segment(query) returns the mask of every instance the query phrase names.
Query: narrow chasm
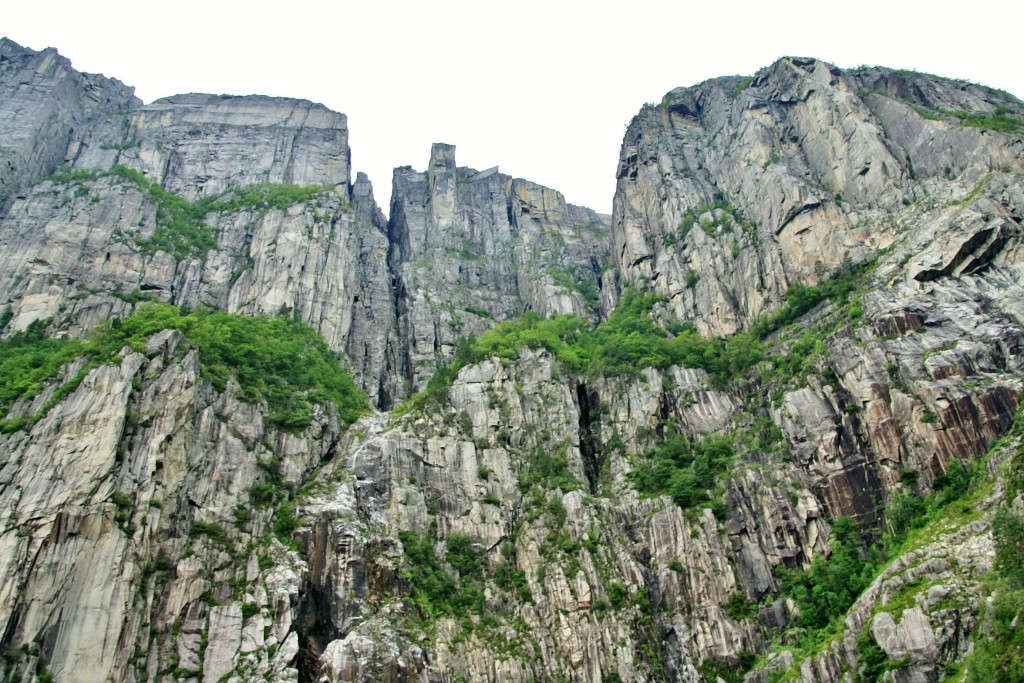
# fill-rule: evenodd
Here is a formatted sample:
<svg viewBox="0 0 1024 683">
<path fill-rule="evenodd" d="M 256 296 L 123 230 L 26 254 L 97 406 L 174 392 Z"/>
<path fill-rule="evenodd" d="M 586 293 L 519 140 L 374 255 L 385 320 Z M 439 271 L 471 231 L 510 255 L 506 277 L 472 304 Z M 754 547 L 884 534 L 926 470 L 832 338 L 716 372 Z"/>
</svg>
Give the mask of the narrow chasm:
<svg viewBox="0 0 1024 683">
<path fill-rule="evenodd" d="M 581 456 L 585 473 L 591 494 L 596 493 L 601 471 L 604 465 L 605 457 L 602 447 L 597 438 L 599 432 L 600 414 L 600 397 L 598 391 L 590 391 L 585 383 L 579 383 L 576 388 L 579 411 L 579 439 Z"/>
</svg>

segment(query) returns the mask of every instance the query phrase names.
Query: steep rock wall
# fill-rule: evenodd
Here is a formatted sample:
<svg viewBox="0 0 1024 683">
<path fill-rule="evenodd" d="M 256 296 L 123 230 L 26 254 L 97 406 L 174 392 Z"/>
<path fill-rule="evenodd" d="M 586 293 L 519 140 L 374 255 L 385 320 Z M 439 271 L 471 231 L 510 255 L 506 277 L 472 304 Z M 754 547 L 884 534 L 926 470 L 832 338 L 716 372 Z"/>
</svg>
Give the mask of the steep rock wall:
<svg viewBox="0 0 1024 683">
<path fill-rule="evenodd" d="M 0 38 L 0 163 L 0 210 L 30 182 L 50 174 L 68 161 L 68 150 L 96 128 L 106 128 L 121 120 L 118 114 L 142 103 L 133 95 L 133 90 L 116 80 L 97 75 L 80 73 L 72 68 L 70 62 L 51 48 L 38 52 L 25 48 L 6 38 Z"/>
<path fill-rule="evenodd" d="M 567 204 L 559 192 L 501 174 L 494 168 L 479 172 L 456 166 L 454 145 L 434 144 L 427 170 L 419 173 L 406 166 L 395 170 L 391 214 L 392 263 L 397 279 L 400 326 L 399 355 L 413 391 L 422 389 L 438 364 L 450 359 L 460 338 L 478 334 L 499 322 L 532 310 L 543 316 L 570 314 L 593 320 L 599 315 L 601 277 L 607 262 L 607 218 L 583 207 Z"/>
<path fill-rule="evenodd" d="M 620 156 L 613 222 L 613 257 L 622 285 L 647 286 L 669 297 L 672 314 L 711 334 L 727 334 L 748 328 L 753 319 L 777 306 L 789 284 L 814 282 L 848 258 L 858 262 L 891 245 L 924 205 L 949 202 L 994 169 L 1020 173 L 1024 149 L 1019 138 L 961 125 L 942 109 L 992 114 L 1000 106 L 1019 112 L 1020 103 L 1008 95 L 937 78 L 878 69 L 845 72 L 819 61 L 788 58 L 762 70 L 751 79 L 725 78 L 671 91 L 659 105 L 645 107 L 628 127 Z"/>
<path fill-rule="evenodd" d="M 992 522 L 1005 482 L 998 467 L 1011 443 L 987 455 L 991 487 L 955 507 L 884 568 L 845 616 L 840 635 L 813 653 L 771 645 L 794 635 L 800 615 L 777 570 L 806 568 L 830 552 L 835 517 L 851 516 L 870 539 L 886 532 L 895 495 L 924 497 L 955 461 L 977 461 L 1010 426 L 1024 380 L 1021 136 L 967 125 L 954 112 L 1024 114 L 1019 101 L 980 87 L 881 69 L 844 72 L 814 60 L 784 59 L 749 80 L 721 79 L 674 92 L 633 120 L 624 142 L 610 240 L 604 218 L 530 182 L 456 166 L 452 146 L 435 144 L 426 172 L 397 169 L 390 225 L 378 211 L 365 176 L 350 184 L 345 117 L 304 101 L 185 95 L 81 123 L 60 153 L 23 144 L 20 158 L 52 159 L 4 176 L 13 188 L 0 228 L 0 297 L 10 315 L 5 335 L 49 317 L 51 333 L 80 337 L 147 298 L 249 314 L 290 312 L 319 330 L 381 406 L 389 406 L 423 385 L 463 338 L 528 311 L 601 320 L 626 285 L 665 295 L 652 309 L 668 340 L 686 334 L 685 321 L 715 335 L 752 328 L 757 316 L 781 309 L 791 284 L 825 282 L 833 268 L 860 274 L 845 297 L 826 298 L 759 337 L 761 360 L 728 374 L 678 366 L 628 368 L 614 374 L 563 361 L 540 344 L 463 366 L 448 384 L 408 410 L 367 415 L 346 431 L 333 407 L 316 408 L 311 425 L 297 434 L 273 430 L 264 405 L 242 402 L 232 381 L 220 392 L 205 377 L 197 353 L 179 333 L 165 331 L 88 373 L 68 396 L 57 393 L 84 365 L 66 366 L 34 399 L 16 402 L 9 416 L 45 418 L 0 436 L 0 668 L 13 679 L 145 681 L 716 680 L 716 671 L 738 676 L 756 653 L 772 652 L 750 681 L 786 675 L 810 682 L 842 681 L 861 666 L 864 629 L 889 660 L 893 680 L 938 680 L 984 632 L 985 577 L 993 570 Z M 672 436 L 729 439 L 736 454 L 696 504 L 639 492 L 636 475 Z M 215 246 L 196 252 L 153 248 L 170 212 L 185 210 L 154 187 L 212 207 L 193 227 L 215 227 Z M 283 204 L 213 202 L 260 183 L 317 183 L 328 187 Z M 26 184 L 52 171 L 57 155 L 79 173 Z M 22 52 L 19 59 L 70 68 L 54 54 Z M 48 88 L 24 90 L 52 104 L 65 97 Z"/>
</svg>

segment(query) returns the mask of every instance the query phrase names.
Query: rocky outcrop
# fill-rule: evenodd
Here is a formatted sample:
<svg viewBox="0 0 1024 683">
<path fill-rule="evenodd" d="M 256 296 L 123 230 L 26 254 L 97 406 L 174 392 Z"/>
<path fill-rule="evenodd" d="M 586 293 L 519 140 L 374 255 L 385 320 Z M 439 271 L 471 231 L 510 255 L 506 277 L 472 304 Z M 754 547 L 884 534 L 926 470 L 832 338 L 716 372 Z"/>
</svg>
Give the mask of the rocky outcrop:
<svg viewBox="0 0 1024 683">
<path fill-rule="evenodd" d="M 437 364 L 450 358 L 458 340 L 527 310 L 597 317 L 601 272 L 606 268 L 606 219 L 587 209 L 566 204 L 558 192 L 496 172 L 455 168 L 453 147 L 438 145 L 427 174 L 396 170 L 394 213 L 390 225 L 376 205 L 368 178 L 360 174 L 351 185 L 346 117 L 307 101 L 262 97 L 222 97 L 190 94 L 168 98 L 140 107 L 135 100 L 121 107 L 117 126 L 104 119 L 69 140 L 48 138 L 52 156 L 72 169 L 10 198 L 1 253 L 0 300 L 9 302 L 15 330 L 49 317 L 56 328 L 84 336 L 106 319 L 127 314 L 140 299 L 152 299 L 188 306 L 206 305 L 244 314 L 294 313 L 321 333 L 332 348 L 346 354 L 360 383 L 380 406 L 390 406 L 424 384 Z M 61 110 L 67 95 L 51 90 L 16 97 L 7 105 Z M 286 188 L 299 186 L 320 188 L 267 202 L 239 194 L 247 188 Z M 27 115 L 19 114 L 9 139 L 41 139 Z M 58 160 L 11 179 L 12 188 L 56 170 Z M 174 250 L 165 246 L 167 232 L 188 233 Z M 83 79 L 55 54 L 50 61 Z"/>
<path fill-rule="evenodd" d="M 892 244 L 925 207 L 934 208 L 964 193 L 990 171 L 1020 173 L 1024 160 L 1020 137 L 962 126 L 952 112 L 972 112 L 981 117 L 1000 111 L 1021 112 L 1021 102 L 1003 93 L 923 75 L 879 69 L 843 71 L 819 61 L 787 57 L 747 79 L 725 78 L 671 91 L 658 106 L 645 106 L 628 128 L 620 157 L 613 224 L 613 254 L 622 285 L 647 286 L 669 297 L 672 314 L 712 334 L 727 334 L 748 328 L 753 319 L 776 306 L 790 283 L 812 283 L 847 259 L 861 261 Z M 983 233 L 972 238 L 972 251 L 998 235 Z"/>
<path fill-rule="evenodd" d="M 136 680 L 185 672 L 213 682 L 236 670 L 248 671 L 249 680 L 294 680 L 295 607 L 302 561 L 266 534 L 272 510 L 250 507 L 250 488 L 268 478 L 266 462 L 273 461 L 281 475 L 301 477 L 336 444 L 340 427 L 336 414 L 319 414 L 307 433 L 295 436 L 266 429 L 260 408 L 236 401 L 233 389 L 218 395 L 200 375 L 199 361 L 178 333 L 165 332 L 151 339 L 145 353 L 126 352 L 118 364 L 92 369 L 79 386 L 30 430 L 2 436 L 6 464 L 0 476 L 4 589 L 0 601 L 0 621 L 7 650 L 25 643 L 38 643 L 41 660 L 57 680 L 95 681 Z"/>
<path fill-rule="evenodd" d="M 91 139 L 74 151 L 76 167 L 105 169 L 119 163 L 136 169 L 169 190 L 190 200 L 217 195 L 235 187 L 264 183 L 330 186 L 348 200 L 350 173 L 347 120 L 344 115 L 308 101 L 260 96 L 220 96 L 190 93 L 161 99 L 128 112 L 116 138 L 108 140 Z"/>
<path fill-rule="evenodd" d="M 478 334 L 499 322 L 532 310 L 543 316 L 569 314 L 595 320 L 599 312 L 601 278 L 607 263 L 607 218 L 585 208 L 567 204 L 559 192 L 498 173 L 497 167 L 481 171 L 456 166 L 454 145 L 435 144 L 425 173 L 406 167 L 395 170 L 391 212 L 392 264 L 397 276 L 400 333 L 398 354 L 413 391 L 423 388 L 437 365 L 450 359 L 460 338 Z"/>
<path fill-rule="evenodd" d="M 108 319 L 128 314 L 137 303 L 148 299 L 190 306 L 206 305 L 236 313 L 275 315 L 287 310 L 317 329 L 335 350 L 348 351 L 360 380 L 374 396 L 387 384 L 384 346 L 395 325 L 387 260 L 388 245 L 383 222 L 365 177 L 356 181 L 352 202 L 331 190 L 280 208 L 255 205 L 208 213 L 200 219 L 216 236 L 214 249 L 176 256 L 163 250 L 148 248 L 145 242 L 166 229 L 166 206 L 148 190 L 130 179 L 102 174 L 92 179 L 42 182 L 15 201 L 0 226 L 6 236 L 0 245 L 0 300 L 10 302 L 11 329 L 23 329 L 36 320 L 51 318 L 54 326 L 84 336 Z"/>
<path fill-rule="evenodd" d="M 22 47 L 8 38 L 0 38 L 0 168 L 0 213 L 12 198 L 32 181 L 47 176 L 69 161 L 69 151 L 98 128 L 109 128 L 120 122 L 120 113 L 141 104 L 130 88 L 113 79 L 75 71 L 68 60 L 51 48 L 38 52 Z"/>
</svg>

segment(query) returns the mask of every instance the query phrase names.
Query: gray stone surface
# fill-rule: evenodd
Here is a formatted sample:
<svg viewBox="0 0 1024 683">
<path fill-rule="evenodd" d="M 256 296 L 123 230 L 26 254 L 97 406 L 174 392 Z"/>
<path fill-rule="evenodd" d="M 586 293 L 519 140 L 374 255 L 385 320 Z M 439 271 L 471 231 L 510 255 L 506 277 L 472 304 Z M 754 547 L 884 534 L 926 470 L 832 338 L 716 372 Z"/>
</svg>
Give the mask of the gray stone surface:
<svg viewBox="0 0 1024 683">
<path fill-rule="evenodd" d="M 781 596 L 777 567 L 805 567 L 828 551 L 834 516 L 852 516 L 867 528 L 884 528 L 883 504 L 896 492 L 926 492 L 954 459 L 975 459 L 1008 428 L 1024 381 L 1021 138 L 965 126 L 937 110 L 1024 111 L 1007 95 L 934 77 L 877 69 L 844 72 L 816 60 L 783 59 L 746 82 L 731 77 L 672 91 L 661 105 L 643 108 L 625 134 L 612 222 L 526 180 L 456 166 L 453 146 L 435 144 L 426 170 L 396 169 L 390 222 L 383 218 L 364 175 L 351 182 L 346 118 L 307 101 L 179 95 L 142 107 L 117 81 L 77 73 L 54 51 L 35 53 L 3 40 L 0 50 L 0 147 L 12 164 L 0 169 L 0 302 L 12 314 L 3 336 L 49 317 L 52 334 L 85 337 L 103 321 L 130 313 L 134 289 L 158 300 L 248 314 L 292 313 L 318 330 L 380 407 L 389 408 L 426 382 L 462 338 L 529 311 L 605 319 L 625 286 L 645 286 L 665 296 L 655 315 L 718 335 L 748 328 L 757 315 L 777 309 L 792 283 L 815 283 L 846 259 L 877 261 L 851 304 L 825 304 L 763 343 L 772 354 L 791 353 L 805 331 L 823 335 L 810 372 L 791 378 L 768 368 L 723 382 L 690 367 L 642 368 L 616 378 L 576 374 L 539 348 L 466 366 L 436 402 L 419 411 L 369 414 L 344 431 L 334 408 L 317 409 L 310 427 L 298 435 L 271 429 L 263 406 L 239 402 L 235 383 L 217 392 L 182 334 L 164 331 L 105 366 L 86 368 L 85 380 L 29 429 L 0 435 L 0 627 L 11 655 L 0 660 L 4 679 L 31 680 L 40 662 L 60 681 L 353 681 L 702 680 L 705 664 L 736 666 L 786 631 L 799 606 Z M 848 613 L 840 637 L 803 662 L 784 649 L 747 680 L 767 681 L 769 669 L 790 669 L 804 683 L 848 680 L 858 665 L 857 637 L 867 631 L 898 667 L 892 681 L 935 681 L 978 637 L 994 551 L 990 524 L 1003 491 L 998 479 L 987 498 L 887 565 Z M 203 220 L 218 231 L 216 249 L 185 259 L 138 248 L 156 230 L 158 207 L 143 187 L 108 176 L 30 185 L 66 162 L 79 171 L 126 165 L 189 201 L 264 182 L 328 185 L 330 193 L 283 208 L 211 212 Z M 711 494 L 719 505 L 683 511 L 666 496 L 641 496 L 629 478 L 644 453 L 670 435 L 735 434 L 739 456 Z M 455 568 L 446 543 L 464 536 L 485 558 L 487 614 L 421 614 L 404 532 L 428 535 L 444 572 Z M 290 548 L 273 532 L 287 510 L 253 503 L 252 490 L 289 494 L 299 525 Z M 79 360 L 9 415 L 32 417 L 85 365 Z M 726 208 L 681 218 L 719 194 L 757 227 L 744 231 Z M 740 593 L 758 606 L 750 618 L 728 608 Z M 71 131 L 66 138 L 42 135 L 54 126 Z M 900 480 L 912 468 L 916 489 Z"/>
</svg>

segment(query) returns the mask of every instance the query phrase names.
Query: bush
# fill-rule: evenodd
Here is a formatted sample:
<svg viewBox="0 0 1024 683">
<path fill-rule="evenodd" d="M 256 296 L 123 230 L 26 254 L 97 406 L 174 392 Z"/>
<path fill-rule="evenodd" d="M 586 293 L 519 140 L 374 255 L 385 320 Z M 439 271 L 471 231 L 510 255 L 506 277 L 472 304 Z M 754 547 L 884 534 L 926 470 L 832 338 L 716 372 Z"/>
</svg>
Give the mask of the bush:
<svg viewBox="0 0 1024 683">
<path fill-rule="evenodd" d="M 70 339 L 51 339 L 46 336 L 47 321 L 36 321 L 25 331 L 16 333 L 0 342 L 0 417 L 5 416 L 18 399 L 31 399 L 43 391 L 47 381 L 57 374 L 60 369 L 83 354 L 84 346 L 81 341 Z"/>
<path fill-rule="evenodd" d="M 270 424 L 287 431 L 299 431 L 310 425 L 313 404 L 334 403 L 346 425 L 352 422 L 368 409 L 367 397 L 341 365 L 340 359 L 314 330 L 293 319 L 242 316 L 204 309 L 189 311 L 166 304 L 144 304 L 126 318 L 115 319 L 86 343 L 68 339 L 49 339 L 45 334 L 46 321 L 36 322 L 28 329 L 0 342 L 0 415 L 7 413 L 16 400 L 36 397 L 65 364 L 86 355 L 90 365 L 58 390 L 47 405 L 51 405 L 75 389 L 89 368 L 113 361 L 125 346 L 142 352 L 150 335 L 165 329 L 179 330 L 197 349 L 203 374 L 221 392 L 233 376 L 242 388 L 237 398 L 248 403 L 267 402 Z M 31 418 L 21 418 L 0 422 L 0 432 L 27 427 L 46 414 L 44 409 Z"/>
<path fill-rule="evenodd" d="M 427 535 L 400 531 L 399 536 L 405 552 L 405 561 L 400 577 L 408 583 L 410 600 L 417 608 L 422 618 L 431 619 L 443 616 L 463 616 L 469 614 L 483 614 L 486 608 L 486 602 L 481 585 L 486 564 L 485 551 L 476 547 L 471 538 L 463 535 L 454 535 L 448 540 L 446 561 L 458 573 L 458 577 L 446 568 L 436 554 L 433 541 Z"/>
<path fill-rule="evenodd" d="M 229 378 L 235 377 L 240 385 L 239 400 L 251 403 L 266 401 L 269 409 L 269 423 L 285 431 L 299 431 L 309 425 L 312 417 L 311 404 L 335 403 L 344 422 L 351 423 L 367 409 L 368 399 L 342 367 L 339 358 L 315 331 L 295 319 L 241 316 L 203 309 L 188 312 L 168 304 L 147 304 L 139 307 L 131 316 L 119 320 L 93 338 L 87 350 L 99 362 L 107 362 L 125 345 L 142 351 L 149 336 L 164 329 L 180 330 L 197 349 L 204 374 L 218 391 L 224 391 Z"/>
<path fill-rule="evenodd" d="M 714 488 L 717 477 L 725 471 L 733 460 L 735 455 L 732 439 L 722 435 L 712 435 L 699 442 L 692 442 L 684 436 L 672 434 L 661 445 L 643 454 L 628 476 L 638 491 L 652 495 L 669 495 L 675 504 L 684 509 L 692 508 L 712 503 L 707 490 Z"/>
<path fill-rule="evenodd" d="M 832 525 L 833 538 L 828 557 L 816 557 L 807 571 L 790 571 L 780 567 L 778 571 L 785 590 L 800 605 L 799 625 L 806 628 L 821 629 L 842 618 L 873 577 L 873 570 L 862 557 L 860 537 L 855 522 L 848 518 L 837 518 Z"/>
<path fill-rule="evenodd" d="M 615 609 L 620 609 L 628 603 L 629 594 L 625 586 L 619 583 L 611 583 L 607 589 L 608 598 L 612 608 Z"/>
<path fill-rule="evenodd" d="M 741 591 L 737 590 L 731 595 L 726 607 L 726 612 L 732 619 L 737 621 L 754 617 L 757 613 L 757 605 L 752 601 Z"/>
</svg>

